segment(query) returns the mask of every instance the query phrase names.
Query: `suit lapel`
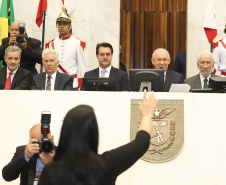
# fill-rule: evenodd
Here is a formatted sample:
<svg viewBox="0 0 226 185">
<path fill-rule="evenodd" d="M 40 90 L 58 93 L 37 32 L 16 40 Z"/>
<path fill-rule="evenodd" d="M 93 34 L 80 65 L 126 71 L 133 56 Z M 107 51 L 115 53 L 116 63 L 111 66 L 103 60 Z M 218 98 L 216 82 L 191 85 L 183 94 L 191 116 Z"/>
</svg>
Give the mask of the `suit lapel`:
<svg viewBox="0 0 226 185">
<path fill-rule="evenodd" d="M 202 87 L 200 78 L 200 74 L 199 73 L 196 77 L 195 84 L 195 88 L 197 89 L 201 89 Z"/>
<path fill-rule="evenodd" d="M 6 81 L 7 71 L 7 67 L 3 67 L 1 70 L 0 77 L 0 89 L 4 89 Z"/>
<path fill-rule="evenodd" d="M 58 72 L 57 72 L 55 81 L 54 90 L 59 90 L 59 86 L 61 79 L 61 78 Z"/>
<path fill-rule="evenodd" d="M 110 72 L 109 77 L 114 77 L 116 73 L 117 70 L 112 66 Z"/>
<path fill-rule="evenodd" d="M 22 70 L 19 66 L 18 69 L 15 74 L 12 81 L 11 88 L 12 89 L 16 88 L 15 87 L 15 85 L 19 78 L 21 73 L 22 73 Z"/>
<path fill-rule="evenodd" d="M 45 90 L 45 86 L 46 78 L 46 73 L 42 73 L 41 80 L 41 90 Z"/>
<path fill-rule="evenodd" d="M 94 72 L 94 77 L 99 77 L 99 68 L 96 68 Z"/>
</svg>

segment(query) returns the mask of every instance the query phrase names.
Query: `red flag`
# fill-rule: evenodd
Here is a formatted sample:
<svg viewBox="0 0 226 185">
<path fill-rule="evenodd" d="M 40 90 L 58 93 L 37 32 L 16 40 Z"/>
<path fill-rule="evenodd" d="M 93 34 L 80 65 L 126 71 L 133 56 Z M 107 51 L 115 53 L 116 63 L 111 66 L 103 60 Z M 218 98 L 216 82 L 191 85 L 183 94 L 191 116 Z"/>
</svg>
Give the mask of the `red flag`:
<svg viewBox="0 0 226 185">
<path fill-rule="evenodd" d="M 43 21 L 43 11 L 46 11 L 47 9 L 47 0 L 40 0 L 39 3 L 39 5 L 36 18 L 36 23 L 38 27 L 40 27 Z"/>
<path fill-rule="evenodd" d="M 204 27 L 205 32 L 209 42 L 210 44 L 217 35 L 217 26 L 216 19 L 215 15 L 214 2 L 213 0 L 209 0 L 208 6 L 205 19 L 203 27 Z"/>
</svg>

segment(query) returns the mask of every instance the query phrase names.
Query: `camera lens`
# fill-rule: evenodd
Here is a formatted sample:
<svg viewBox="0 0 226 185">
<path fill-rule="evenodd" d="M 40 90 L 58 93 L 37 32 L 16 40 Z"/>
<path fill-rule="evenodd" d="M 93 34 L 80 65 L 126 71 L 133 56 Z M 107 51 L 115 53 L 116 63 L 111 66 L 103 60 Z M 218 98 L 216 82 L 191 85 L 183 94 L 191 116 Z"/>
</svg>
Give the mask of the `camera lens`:
<svg viewBox="0 0 226 185">
<path fill-rule="evenodd" d="M 54 148 L 54 144 L 53 141 L 48 139 L 49 140 L 42 140 L 41 145 L 40 143 L 40 148 L 42 152 L 46 153 L 50 153 L 53 149 Z"/>
<path fill-rule="evenodd" d="M 24 40 L 24 36 L 23 35 L 19 35 L 18 37 L 17 35 L 16 42 L 19 44 L 21 44 L 25 42 Z"/>
</svg>

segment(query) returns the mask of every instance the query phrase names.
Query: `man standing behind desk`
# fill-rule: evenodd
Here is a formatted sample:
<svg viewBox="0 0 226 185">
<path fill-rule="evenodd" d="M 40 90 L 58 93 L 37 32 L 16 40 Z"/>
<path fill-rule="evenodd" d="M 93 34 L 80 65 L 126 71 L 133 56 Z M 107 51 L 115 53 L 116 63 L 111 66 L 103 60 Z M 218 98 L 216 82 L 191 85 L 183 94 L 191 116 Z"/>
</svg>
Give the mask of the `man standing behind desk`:
<svg viewBox="0 0 226 185">
<path fill-rule="evenodd" d="M 216 75 L 212 74 L 211 73 L 212 70 L 214 66 L 214 57 L 212 53 L 207 51 L 206 52 L 202 52 L 198 55 L 197 62 L 197 66 L 199 69 L 200 73 L 196 75 L 189 78 L 185 79 L 185 83 L 189 84 L 191 87 L 191 89 L 204 89 L 208 88 L 209 81 L 210 77 L 216 77 Z"/>
<path fill-rule="evenodd" d="M 152 55 L 152 64 L 153 64 L 155 69 L 160 69 L 160 68 L 164 69 L 164 91 L 167 92 L 168 92 L 172 84 L 172 83 L 179 84 L 183 83 L 184 81 L 183 75 L 178 73 L 174 71 L 169 70 L 168 67 L 170 63 L 171 59 L 169 53 L 166 49 L 162 48 L 159 48 L 155 50 Z"/>
<path fill-rule="evenodd" d="M 113 48 L 111 44 L 104 42 L 96 45 L 96 56 L 99 62 L 99 67 L 93 70 L 89 71 L 85 73 L 84 77 L 113 77 L 115 81 L 116 87 L 116 91 L 130 91 L 130 85 L 128 80 L 128 76 L 127 72 L 123 71 L 113 67 L 111 64 L 113 53 Z M 82 87 L 82 90 L 85 90 L 84 84 Z"/>
<path fill-rule="evenodd" d="M 71 19 L 65 7 L 62 8 L 63 11 L 58 17 L 56 21 L 57 26 L 59 34 L 59 37 L 56 38 L 46 44 L 46 49 L 47 47 L 55 49 L 59 54 L 59 64 L 58 71 L 65 74 L 73 76 L 74 79 L 73 86 L 74 89 L 78 89 L 81 88 L 82 80 L 83 77 L 86 70 L 85 63 L 84 55 L 84 51 L 83 51 L 86 45 L 86 43 L 71 35 L 70 31 L 72 26 L 71 23 Z"/>
<path fill-rule="evenodd" d="M 42 55 L 41 57 L 42 51 L 41 46 L 40 48 L 41 43 L 40 41 L 34 38 L 27 37 L 27 35 L 26 30 L 24 26 L 24 31 L 23 35 L 25 38 L 23 43 L 19 43 L 16 41 L 16 37 L 20 35 L 19 28 L 19 22 L 20 24 L 23 23 L 25 27 L 26 24 L 21 21 L 17 20 L 18 21 L 14 21 L 11 26 L 11 36 L 6 38 L 2 39 L 2 44 L 0 47 L 0 60 L 2 60 L 4 59 L 5 49 L 9 46 L 14 46 L 14 45 L 18 46 L 21 50 L 21 56 L 20 67 L 21 67 L 30 71 L 31 71 L 32 75 L 38 74 L 37 73 L 37 71 L 35 67 L 36 63 L 37 63 L 41 64 L 42 60 Z M 4 62 L 3 60 L 3 65 L 6 66 L 5 60 Z"/>
<path fill-rule="evenodd" d="M 20 67 L 19 66 L 21 55 L 21 51 L 19 47 L 15 46 L 10 46 L 6 48 L 4 58 L 7 66 L 6 66 L 1 69 L 0 70 L 0 89 L 9 90 L 30 90 L 31 80 L 32 82 L 32 77 L 31 72 L 27 70 Z"/>
<path fill-rule="evenodd" d="M 34 76 L 33 75 L 32 88 L 34 90 L 73 90 L 73 77 L 69 75 L 64 74 L 57 71 L 57 68 L 59 64 L 59 59 L 58 53 L 54 50 L 50 48 L 43 50 L 43 65 L 45 69 L 46 72 L 41 73 Z"/>
</svg>

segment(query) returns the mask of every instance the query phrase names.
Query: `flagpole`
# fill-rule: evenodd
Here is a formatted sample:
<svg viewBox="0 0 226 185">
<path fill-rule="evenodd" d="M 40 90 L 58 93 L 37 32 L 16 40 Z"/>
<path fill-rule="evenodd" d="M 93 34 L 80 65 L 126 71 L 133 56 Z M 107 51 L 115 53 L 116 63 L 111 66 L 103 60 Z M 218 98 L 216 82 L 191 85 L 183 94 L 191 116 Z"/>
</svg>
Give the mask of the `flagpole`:
<svg viewBox="0 0 226 185">
<path fill-rule="evenodd" d="M 45 19 L 46 11 L 44 11 L 43 14 L 43 22 L 42 26 L 43 24 L 42 35 L 42 52 L 45 48 L 44 47 L 44 42 L 45 38 L 44 40 L 45 34 Z M 41 64 L 40 71 L 42 74 L 43 69 L 42 65 Z"/>
<path fill-rule="evenodd" d="M 211 42 L 210 45 L 210 52 L 213 53 L 213 42 Z"/>
</svg>

